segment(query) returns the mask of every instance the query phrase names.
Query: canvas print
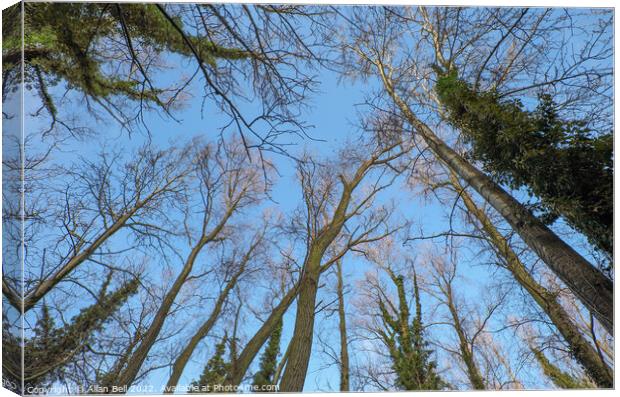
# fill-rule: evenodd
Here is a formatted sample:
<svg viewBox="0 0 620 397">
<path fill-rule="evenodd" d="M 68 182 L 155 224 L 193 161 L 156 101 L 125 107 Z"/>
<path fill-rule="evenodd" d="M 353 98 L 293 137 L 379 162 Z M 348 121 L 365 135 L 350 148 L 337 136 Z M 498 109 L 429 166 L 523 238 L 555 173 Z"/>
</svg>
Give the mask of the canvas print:
<svg viewBox="0 0 620 397">
<path fill-rule="evenodd" d="M 613 147 L 614 9 L 606 8 L 513 7 L 378 5 L 25 1 L 3 9 L 2 39 L 2 387 L 21 395 L 323 392 L 447 390 L 609 389 L 614 387 L 613 254 Z"/>
</svg>

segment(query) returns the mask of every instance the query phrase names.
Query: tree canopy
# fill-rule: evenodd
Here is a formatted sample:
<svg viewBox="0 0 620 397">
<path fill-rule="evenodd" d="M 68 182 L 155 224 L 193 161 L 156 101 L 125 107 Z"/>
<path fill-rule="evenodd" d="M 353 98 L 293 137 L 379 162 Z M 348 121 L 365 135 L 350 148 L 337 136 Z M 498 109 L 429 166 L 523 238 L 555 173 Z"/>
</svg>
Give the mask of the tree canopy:
<svg viewBox="0 0 620 397">
<path fill-rule="evenodd" d="M 436 89 L 439 99 L 445 107 L 448 120 L 463 132 L 466 142 L 471 144 L 471 158 L 481 162 L 485 170 L 498 180 L 514 189 L 524 188 L 541 200 L 542 216 L 546 222 L 552 222 L 561 215 L 570 225 L 587 236 L 591 243 L 611 257 L 613 244 L 613 133 L 595 134 L 583 120 L 565 120 L 560 115 L 552 94 L 541 92 L 535 109 L 529 110 L 518 100 L 502 99 L 500 91 L 477 92 L 466 82 L 458 77 L 456 70 L 439 74 Z"/>
<path fill-rule="evenodd" d="M 22 2 L 3 11 L 3 385 L 23 394 L 264 392 L 611 388 L 614 382 L 613 172 L 613 10 L 500 7 L 352 6 L 189 3 L 78 3 Z"/>
</svg>

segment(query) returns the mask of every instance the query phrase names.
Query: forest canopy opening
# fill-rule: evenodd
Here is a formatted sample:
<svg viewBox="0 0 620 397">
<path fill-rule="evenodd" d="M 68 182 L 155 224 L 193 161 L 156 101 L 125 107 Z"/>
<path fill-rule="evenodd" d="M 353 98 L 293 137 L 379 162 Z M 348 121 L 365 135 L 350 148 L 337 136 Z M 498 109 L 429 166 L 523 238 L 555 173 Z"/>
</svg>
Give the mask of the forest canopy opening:
<svg viewBox="0 0 620 397">
<path fill-rule="evenodd" d="M 562 389 L 614 388 L 613 132 L 613 8 L 556 8 L 294 5 L 191 3 L 24 2 L 3 10 L 3 385 L 20 394 L 100 394 L 249 392 Z"/>
</svg>

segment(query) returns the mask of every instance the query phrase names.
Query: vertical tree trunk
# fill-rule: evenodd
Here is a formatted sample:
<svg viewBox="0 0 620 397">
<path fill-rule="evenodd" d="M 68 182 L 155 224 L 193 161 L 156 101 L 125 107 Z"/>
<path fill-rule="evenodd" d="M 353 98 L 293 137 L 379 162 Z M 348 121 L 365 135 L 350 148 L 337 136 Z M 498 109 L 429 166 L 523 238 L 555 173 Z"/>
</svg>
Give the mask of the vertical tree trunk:
<svg viewBox="0 0 620 397">
<path fill-rule="evenodd" d="M 534 280 L 516 254 L 510 247 L 508 242 L 495 227 L 485 212 L 476 205 L 470 196 L 459 183 L 455 174 L 451 172 L 451 182 L 461 197 L 467 209 L 480 223 L 482 229 L 501 257 L 506 261 L 507 267 L 519 284 L 529 293 L 540 308 L 544 311 L 568 344 L 575 358 L 585 369 L 599 387 L 608 388 L 613 387 L 613 378 L 611 369 L 602 361 L 594 348 L 579 331 L 576 325 L 571 318 L 552 293 Z"/>
<path fill-rule="evenodd" d="M 453 325 L 459 340 L 459 349 L 461 353 L 461 357 L 466 367 L 468 377 L 473 388 L 477 390 L 485 390 L 486 388 L 485 384 L 475 360 L 472 348 L 467 338 L 456 306 L 453 300 L 451 286 L 447 284 L 446 291 L 447 305 L 453 320 Z"/>
<path fill-rule="evenodd" d="M 429 127 L 418 119 L 395 91 L 391 79 L 384 73 L 384 66 L 377 61 L 376 65 L 387 91 L 408 121 L 420 135 L 438 159 L 477 191 L 511 226 L 519 234 L 523 240 L 549 267 L 596 317 L 611 335 L 613 333 L 613 282 L 608 278 L 562 240 L 520 203 L 482 172 L 475 167 L 444 143 Z"/>
<path fill-rule="evenodd" d="M 312 345 L 315 311 L 315 305 L 320 273 L 320 266 L 306 266 L 314 269 L 307 269 L 301 283 L 297 305 L 297 310 L 295 326 L 293 336 L 291 340 L 291 350 L 283 376 L 280 385 L 279 392 L 299 392 L 303 391 Z"/>
<path fill-rule="evenodd" d="M 338 306 L 340 342 L 340 391 L 349 391 L 350 387 L 349 376 L 349 361 L 348 344 L 346 320 L 344 300 L 344 292 L 342 268 L 342 264 L 340 260 L 336 262 L 337 277 L 338 279 L 337 284 Z"/>
</svg>

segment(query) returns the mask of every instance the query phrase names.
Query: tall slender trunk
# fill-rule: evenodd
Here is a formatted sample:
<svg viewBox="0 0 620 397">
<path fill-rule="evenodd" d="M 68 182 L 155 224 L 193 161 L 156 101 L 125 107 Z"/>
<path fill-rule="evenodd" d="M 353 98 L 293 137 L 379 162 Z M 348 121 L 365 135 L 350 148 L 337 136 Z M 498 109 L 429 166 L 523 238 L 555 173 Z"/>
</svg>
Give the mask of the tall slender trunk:
<svg viewBox="0 0 620 397">
<path fill-rule="evenodd" d="M 287 365 L 280 384 L 279 392 L 302 392 L 304 385 L 311 352 L 315 314 L 315 305 L 320 271 L 314 270 L 321 268 L 317 267 L 311 270 L 307 270 L 301 283 L 297 305 L 296 321 L 293 336 L 291 340 L 291 352 L 288 359 Z"/>
<path fill-rule="evenodd" d="M 452 290 L 450 285 L 446 285 L 446 291 L 447 305 L 453 320 L 453 326 L 457 334 L 459 341 L 459 349 L 461 353 L 461 357 L 466 367 L 467 375 L 473 388 L 477 390 L 485 390 L 486 388 L 485 384 L 475 360 L 472 347 L 467 338 L 456 306 L 453 300 Z"/>
<path fill-rule="evenodd" d="M 287 349 L 279 363 L 274 374 L 273 380 L 273 384 L 278 384 L 280 379 L 281 374 L 288 360 L 288 357 L 290 353 L 290 346 L 291 348 L 290 342 L 287 348 Z"/>
<path fill-rule="evenodd" d="M 340 260 L 336 262 L 337 278 L 338 311 L 339 319 L 340 349 L 340 391 L 349 391 L 350 387 L 349 376 L 349 358 L 348 345 L 347 330 L 345 309 L 344 300 L 344 287 L 341 261 Z"/>
<path fill-rule="evenodd" d="M 569 246 L 519 202 L 496 183 L 449 147 L 425 124 L 416 117 L 405 102 L 396 93 L 391 79 L 385 74 L 384 67 L 380 62 L 375 62 L 387 91 L 408 121 L 420 135 L 438 159 L 472 187 L 505 219 L 524 241 L 549 267 L 596 317 L 611 335 L 613 332 L 613 282 Z"/>
<path fill-rule="evenodd" d="M 467 209 L 479 222 L 484 232 L 499 254 L 506 262 L 508 269 L 520 285 L 529 293 L 540 308 L 544 311 L 568 344 L 575 358 L 585 369 L 599 387 L 609 388 L 613 386 L 613 378 L 611 369 L 603 362 L 594 348 L 579 331 L 577 326 L 553 294 L 534 280 L 507 241 L 495 227 L 485 212 L 476 205 L 471 197 L 463 188 L 455 175 L 451 172 L 451 182 L 460 195 Z"/>
<path fill-rule="evenodd" d="M 203 234 L 193 247 L 190 252 L 186 260 L 180 273 L 175 280 L 171 288 L 165 295 L 160 307 L 154 317 L 140 344 L 128 361 L 126 367 L 120 374 L 114 384 L 121 386 L 130 386 L 134 382 L 137 375 L 149 352 L 155 343 L 163 326 L 171 308 L 176 298 L 191 272 L 197 257 L 205 246 L 216 239 L 237 207 L 240 199 L 237 199 L 227 210 L 218 224 L 208 233 L 203 228 Z"/>
<path fill-rule="evenodd" d="M 193 266 L 193 262 L 198 253 L 195 247 L 190 257 L 186 262 L 183 269 L 176 279 L 171 288 L 166 294 L 162 302 L 140 344 L 130 357 L 125 368 L 113 383 L 114 385 L 123 386 L 130 386 L 134 382 L 137 375 L 152 346 L 154 345 L 167 317 L 171 307 L 190 273 Z M 110 385 L 104 385 L 109 387 Z"/>
<path fill-rule="evenodd" d="M 232 371 L 227 378 L 227 384 L 234 385 L 239 385 L 242 381 L 244 376 L 252 362 L 279 322 L 296 297 L 299 291 L 299 284 L 297 284 L 290 289 L 271 313 L 267 319 L 246 345 L 237 359 L 235 371 Z"/>
<path fill-rule="evenodd" d="M 163 393 L 174 393 L 175 389 L 189 359 L 200 342 L 206 337 L 217 321 L 230 292 L 235 285 L 244 268 L 243 266 L 226 285 L 224 289 L 220 294 L 209 317 L 192 337 L 175 361 L 173 365 L 173 370 L 165 388 Z"/>
</svg>

